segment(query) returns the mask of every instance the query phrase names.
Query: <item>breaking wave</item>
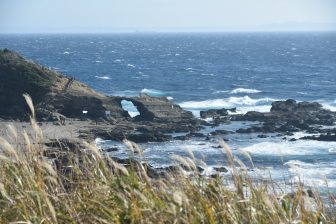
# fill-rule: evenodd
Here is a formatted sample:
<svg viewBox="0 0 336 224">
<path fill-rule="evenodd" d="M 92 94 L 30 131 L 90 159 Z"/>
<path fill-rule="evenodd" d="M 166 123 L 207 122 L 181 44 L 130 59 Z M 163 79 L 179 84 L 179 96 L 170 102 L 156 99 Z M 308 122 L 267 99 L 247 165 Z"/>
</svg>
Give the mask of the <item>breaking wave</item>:
<svg viewBox="0 0 336 224">
<path fill-rule="evenodd" d="M 168 94 L 164 92 L 159 90 L 153 89 L 149 89 L 145 88 L 141 90 L 141 93 L 143 93 L 147 94 L 151 96 L 165 96 Z"/>
<path fill-rule="evenodd" d="M 267 111 L 269 111 L 271 107 L 271 103 L 277 99 L 265 98 L 255 99 L 248 97 L 250 96 L 245 96 L 243 97 L 231 97 L 224 99 L 216 99 L 200 101 L 188 101 L 180 103 L 179 104 L 181 107 L 187 110 L 197 111 L 198 110 L 216 109 L 225 108 L 231 108 L 236 107 L 238 113 L 245 113 L 249 111 L 269 112 Z"/>
<path fill-rule="evenodd" d="M 255 89 L 239 88 L 237 88 L 235 89 L 230 92 L 231 94 L 244 93 L 248 93 L 250 94 L 255 93 L 259 93 L 262 91 Z"/>
<path fill-rule="evenodd" d="M 108 76 L 95 76 L 96 78 L 101 79 L 107 80 L 112 79 Z"/>
</svg>

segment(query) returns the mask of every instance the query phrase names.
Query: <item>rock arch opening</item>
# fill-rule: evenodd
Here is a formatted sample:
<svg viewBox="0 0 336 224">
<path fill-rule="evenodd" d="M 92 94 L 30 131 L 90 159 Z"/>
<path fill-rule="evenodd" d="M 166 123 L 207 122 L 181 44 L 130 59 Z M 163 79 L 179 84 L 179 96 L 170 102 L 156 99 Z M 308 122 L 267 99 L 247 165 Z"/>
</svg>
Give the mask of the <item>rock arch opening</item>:
<svg viewBox="0 0 336 224">
<path fill-rule="evenodd" d="M 135 118 L 133 117 L 140 116 L 140 113 L 136 106 L 134 105 L 132 101 L 128 100 L 125 100 L 125 99 L 121 101 L 121 103 L 122 109 L 128 113 L 130 117 Z"/>
</svg>

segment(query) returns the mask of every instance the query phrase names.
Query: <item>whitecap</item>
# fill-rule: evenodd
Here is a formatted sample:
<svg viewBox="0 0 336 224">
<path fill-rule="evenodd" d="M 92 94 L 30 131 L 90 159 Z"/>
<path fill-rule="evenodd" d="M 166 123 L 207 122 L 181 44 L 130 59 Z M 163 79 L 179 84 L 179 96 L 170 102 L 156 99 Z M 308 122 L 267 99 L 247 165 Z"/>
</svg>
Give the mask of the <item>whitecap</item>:
<svg viewBox="0 0 336 224">
<path fill-rule="evenodd" d="M 230 91 L 226 90 L 221 90 L 223 91 L 218 91 L 212 92 L 215 94 L 224 93 L 228 93 Z"/>
<path fill-rule="evenodd" d="M 265 98 L 255 99 L 248 97 L 250 96 L 245 96 L 243 97 L 232 97 L 228 98 L 228 102 L 229 102 L 236 105 L 245 105 L 249 106 L 262 104 L 265 103 L 269 103 L 275 101 L 277 100 L 275 99 L 269 98 Z"/>
<path fill-rule="evenodd" d="M 223 99 L 214 99 L 214 100 L 196 101 L 188 101 L 180 103 L 179 105 L 184 108 L 189 109 L 200 109 L 217 108 L 229 107 L 232 105 Z"/>
<path fill-rule="evenodd" d="M 102 63 L 102 61 L 98 60 L 94 61 L 97 63 Z"/>
<path fill-rule="evenodd" d="M 237 88 L 235 89 L 230 92 L 231 94 L 244 93 L 259 93 L 262 91 L 255 89 L 239 88 Z"/>
<path fill-rule="evenodd" d="M 96 78 L 101 79 L 107 80 L 112 79 L 108 76 L 95 76 Z"/>
<path fill-rule="evenodd" d="M 122 59 L 115 59 L 114 61 L 115 63 L 119 63 L 123 61 Z"/>
<path fill-rule="evenodd" d="M 231 97 L 224 99 L 216 99 L 200 101 L 188 101 L 179 103 L 180 106 L 185 109 L 190 110 L 195 110 L 197 109 L 202 110 L 207 109 L 211 109 L 230 108 L 237 107 L 237 112 L 240 113 L 245 113 L 249 111 L 269 112 L 271 107 L 270 103 L 276 100 L 276 99 L 267 98 L 253 99 L 248 96 L 243 96 L 245 97 Z"/>
<path fill-rule="evenodd" d="M 64 51 L 63 54 L 65 55 L 69 55 L 71 53 L 67 51 Z"/>
<path fill-rule="evenodd" d="M 170 96 L 166 97 L 168 100 L 173 100 L 174 98 Z"/>
<path fill-rule="evenodd" d="M 236 113 L 233 114 L 244 114 L 250 111 L 265 112 L 270 112 L 271 106 L 272 105 L 258 105 L 256 106 L 246 106 L 240 107 L 236 109 Z"/>
<path fill-rule="evenodd" d="M 211 73 L 202 73 L 201 76 L 215 76 L 215 74 Z"/>
<path fill-rule="evenodd" d="M 147 94 L 151 96 L 163 96 L 168 95 L 164 92 L 159 90 L 153 89 L 149 89 L 145 88 L 143 89 L 139 92 Z"/>
<path fill-rule="evenodd" d="M 135 68 L 136 66 L 132 64 L 127 64 L 128 68 L 129 67 Z"/>
</svg>

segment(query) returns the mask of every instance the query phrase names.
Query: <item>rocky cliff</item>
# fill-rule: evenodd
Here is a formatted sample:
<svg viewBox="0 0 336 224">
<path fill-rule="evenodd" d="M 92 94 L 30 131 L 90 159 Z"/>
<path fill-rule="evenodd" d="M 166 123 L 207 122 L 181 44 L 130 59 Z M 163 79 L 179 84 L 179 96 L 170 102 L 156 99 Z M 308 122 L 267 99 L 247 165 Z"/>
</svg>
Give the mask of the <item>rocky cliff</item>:
<svg viewBox="0 0 336 224">
<path fill-rule="evenodd" d="M 127 120 L 133 122 L 149 121 L 150 122 L 183 123 L 189 123 L 196 124 L 195 120 L 190 112 L 184 111 L 182 108 L 163 97 L 151 97 L 147 95 L 142 95 L 138 97 L 114 97 L 104 95 L 97 92 L 86 85 L 76 80 L 72 77 L 68 77 L 54 71 L 52 71 L 27 59 L 12 51 L 5 49 L 0 51 L 0 117 L 7 119 L 26 119 L 28 110 L 21 94 L 26 93 L 31 95 L 36 107 L 38 118 L 42 120 L 52 120 L 60 116 L 67 118 L 90 119 L 94 120 L 101 119 L 117 121 L 122 120 Z M 140 114 L 133 119 L 129 116 L 128 112 L 123 109 L 121 103 L 122 100 L 131 101 L 137 108 Z M 82 112 L 87 110 L 87 114 Z"/>
</svg>

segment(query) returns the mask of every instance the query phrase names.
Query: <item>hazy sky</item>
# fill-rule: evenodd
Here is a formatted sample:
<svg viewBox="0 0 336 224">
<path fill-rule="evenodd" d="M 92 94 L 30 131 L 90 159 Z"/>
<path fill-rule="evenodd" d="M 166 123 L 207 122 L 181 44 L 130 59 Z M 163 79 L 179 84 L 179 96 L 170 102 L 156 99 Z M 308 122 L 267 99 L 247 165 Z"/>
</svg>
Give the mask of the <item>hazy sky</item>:
<svg viewBox="0 0 336 224">
<path fill-rule="evenodd" d="M 249 31 L 260 30 L 316 30 L 331 29 L 336 30 L 336 0 L 0 0 L 0 32 L 29 33 L 74 32 L 132 32 L 136 30 L 143 31 L 239 31 L 245 30 Z"/>
</svg>

